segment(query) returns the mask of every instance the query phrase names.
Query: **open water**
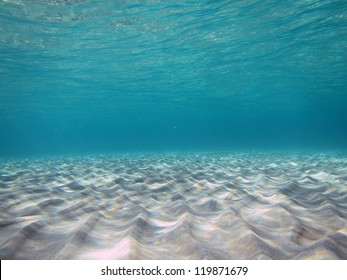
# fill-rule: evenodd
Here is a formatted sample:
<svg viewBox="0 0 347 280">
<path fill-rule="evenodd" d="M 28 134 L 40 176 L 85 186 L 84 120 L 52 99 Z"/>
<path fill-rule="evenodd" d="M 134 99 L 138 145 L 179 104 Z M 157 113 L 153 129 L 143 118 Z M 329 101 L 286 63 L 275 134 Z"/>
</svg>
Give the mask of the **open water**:
<svg viewBox="0 0 347 280">
<path fill-rule="evenodd" d="M 342 0 L 251 1 L 247 0 L 204 1 L 120 0 L 0 0 L 0 259 L 318 259 L 347 259 L 347 2 Z"/>
</svg>

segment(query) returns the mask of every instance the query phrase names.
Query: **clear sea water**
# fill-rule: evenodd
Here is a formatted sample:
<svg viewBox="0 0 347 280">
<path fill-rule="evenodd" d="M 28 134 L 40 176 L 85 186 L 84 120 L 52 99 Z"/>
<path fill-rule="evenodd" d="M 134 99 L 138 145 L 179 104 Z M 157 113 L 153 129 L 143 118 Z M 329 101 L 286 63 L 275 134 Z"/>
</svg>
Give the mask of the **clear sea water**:
<svg viewBox="0 0 347 280">
<path fill-rule="evenodd" d="M 0 259 L 282 259 L 347 259 L 347 0 L 174 1 L 104 0 L 0 0 Z"/>
<path fill-rule="evenodd" d="M 148 1 L 130 0 L 106 1 L 82 0 L 1 0 L 0 5 L 0 156 L 28 156 L 156 151 L 263 150 L 345 150 L 347 145 L 347 0 L 248 1 Z"/>
</svg>

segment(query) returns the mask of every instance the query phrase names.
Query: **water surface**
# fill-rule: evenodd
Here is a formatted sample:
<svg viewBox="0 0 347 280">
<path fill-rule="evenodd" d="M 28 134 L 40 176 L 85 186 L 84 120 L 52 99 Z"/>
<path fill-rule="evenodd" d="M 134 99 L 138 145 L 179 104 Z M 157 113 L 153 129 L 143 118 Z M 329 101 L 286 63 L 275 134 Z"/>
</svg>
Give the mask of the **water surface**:
<svg viewBox="0 0 347 280">
<path fill-rule="evenodd" d="M 322 0 L 290 1 L 137 1 L 78 1 L 2 0 L 0 4 L 0 121 L 1 135 L 0 155 L 23 155 L 139 151 L 147 150 L 156 151 L 237 149 L 345 149 L 347 141 L 346 119 L 347 65 L 347 3 L 343 1 Z"/>
</svg>

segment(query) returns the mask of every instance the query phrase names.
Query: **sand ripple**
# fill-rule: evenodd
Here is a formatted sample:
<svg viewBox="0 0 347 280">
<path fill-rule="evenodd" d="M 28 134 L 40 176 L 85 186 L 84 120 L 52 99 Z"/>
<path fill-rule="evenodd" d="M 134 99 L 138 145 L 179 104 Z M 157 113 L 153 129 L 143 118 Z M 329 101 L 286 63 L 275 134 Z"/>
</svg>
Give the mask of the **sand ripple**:
<svg viewBox="0 0 347 280">
<path fill-rule="evenodd" d="M 347 157 L 340 155 L 307 155 L 181 154 L 176 155 L 106 156 L 75 158 L 30 160 L 8 160 L 0 162 L 0 259 L 347 259 Z"/>
</svg>

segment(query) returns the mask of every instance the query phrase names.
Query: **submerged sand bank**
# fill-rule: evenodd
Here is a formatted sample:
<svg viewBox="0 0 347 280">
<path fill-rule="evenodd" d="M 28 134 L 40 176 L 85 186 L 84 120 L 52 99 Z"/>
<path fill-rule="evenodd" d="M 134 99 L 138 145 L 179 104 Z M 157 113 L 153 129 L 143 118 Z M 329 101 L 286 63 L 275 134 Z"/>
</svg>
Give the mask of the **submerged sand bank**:
<svg viewBox="0 0 347 280">
<path fill-rule="evenodd" d="M 184 155 L 109 156 L 55 159 L 4 161 L 0 162 L 0 259 L 347 259 L 347 157 L 327 154 L 313 155 L 278 155 L 262 154 L 256 155 L 234 154 L 188 154 Z"/>
</svg>

